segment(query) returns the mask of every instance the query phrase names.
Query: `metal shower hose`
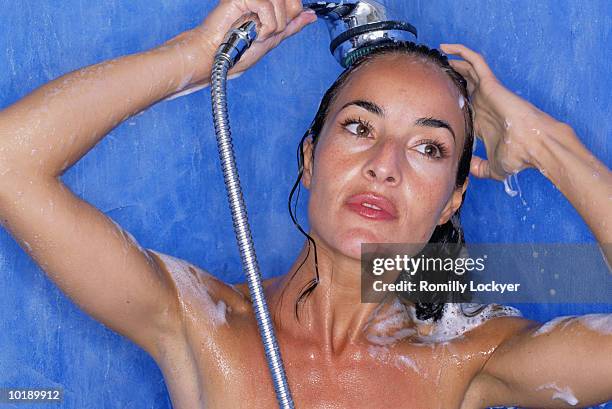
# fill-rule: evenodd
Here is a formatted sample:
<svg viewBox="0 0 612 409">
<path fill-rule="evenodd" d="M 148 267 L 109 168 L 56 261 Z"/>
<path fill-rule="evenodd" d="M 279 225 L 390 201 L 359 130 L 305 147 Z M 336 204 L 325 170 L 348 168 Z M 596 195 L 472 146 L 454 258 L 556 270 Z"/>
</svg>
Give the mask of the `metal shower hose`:
<svg viewBox="0 0 612 409">
<path fill-rule="evenodd" d="M 277 398 L 281 409 L 293 409 L 294 407 L 277 341 L 267 305 L 261 280 L 261 273 L 258 265 L 241 188 L 232 144 L 229 120 L 227 109 L 226 89 L 227 75 L 229 70 L 254 38 L 254 22 L 251 26 L 243 25 L 240 29 L 229 31 L 234 33 L 234 40 L 241 42 L 242 48 L 236 55 L 229 52 L 222 52 L 222 48 L 236 52 L 235 48 L 228 47 L 226 42 L 222 45 L 216 55 L 212 70 L 211 81 L 212 109 L 218 149 L 235 232 L 241 257 L 242 264 L 247 280 L 251 296 L 254 311 Z M 253 38 L 244 40 L 245 32 L 251 28 Z"/>
</svg>

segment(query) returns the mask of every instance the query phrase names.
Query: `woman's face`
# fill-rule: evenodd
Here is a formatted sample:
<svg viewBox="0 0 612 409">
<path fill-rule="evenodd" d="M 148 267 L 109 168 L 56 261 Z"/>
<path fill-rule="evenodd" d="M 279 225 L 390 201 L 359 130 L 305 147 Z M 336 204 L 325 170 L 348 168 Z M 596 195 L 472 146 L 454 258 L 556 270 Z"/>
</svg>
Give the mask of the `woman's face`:
<svg viewBox="0 0 612 409">
<path fill-rule="evenodd" d="M 436 225 L 445 223 L 460 205 L 463 189 L 454 189 L 457 169 L 464 142 L 464 117 L 462 112 L 463 100 L 453 83 L 437 68 L 403 55 L 393 54 L 379 57 L 355 70 L 336 97 L 317 142 L 313 164 L 311 160 L 312 145 L 308 139 L 305 143 L 305 170 L 302 183 L 310 190 L 309 217 L 311 229 L 329 248 L 351 258 L 360 259 L 360 243 L 427 243 Z M 375 196 L 354 196 L 371 191 Z"/>
</svg>

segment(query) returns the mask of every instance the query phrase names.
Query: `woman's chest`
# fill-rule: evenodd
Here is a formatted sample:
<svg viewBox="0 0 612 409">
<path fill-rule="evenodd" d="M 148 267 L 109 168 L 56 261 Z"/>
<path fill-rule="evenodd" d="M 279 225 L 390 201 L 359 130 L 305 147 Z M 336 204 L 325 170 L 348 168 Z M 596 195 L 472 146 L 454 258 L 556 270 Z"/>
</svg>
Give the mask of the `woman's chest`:
<svg viewBox="0 0 612 409">
<path fill-rule="evenodd" d="M 315 347 L 283 338 L 280 334 L 278 340 L 290 389 L 296 407 L 310 409 L 357 408 L 459 408 L 473 374 L 465 363 L 459 364 L 450 359 L 448 352 L 434 348 L 398 348 L 379 346 L 352 346 L 336 359 L 324 356 Z M 228 327 L 205 333 L 191 330 L 182 352 L 178 347 L 172 362 L 183 362 L 183 369 L 163 370 L 171 397 L 175 408 L 277 408 L 273 385 L 259 336 L 255 328 L 242 328 L 238 331 L 232 331 Z"/>
</svg>

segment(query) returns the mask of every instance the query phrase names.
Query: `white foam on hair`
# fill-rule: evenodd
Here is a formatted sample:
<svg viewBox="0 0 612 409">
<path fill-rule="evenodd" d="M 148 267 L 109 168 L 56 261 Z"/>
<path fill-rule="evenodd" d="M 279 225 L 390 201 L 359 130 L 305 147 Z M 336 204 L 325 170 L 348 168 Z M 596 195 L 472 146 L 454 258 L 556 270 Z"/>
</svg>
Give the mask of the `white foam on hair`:
<svg viewBox="0 0 612 409">
<path fill-rule="evenodd" d="M 424 322 L 432 325 L 432 329 L 430 333 L 425 335 L 419 334 L 419 340 L 427 342 L 445 342 L 463 336 L 463 334 L 477 327 L 494 318 L 501 317 L 522 316 L 521 312 L 515 308 L 498 304 L 457 303 L 447 303 L 444 307 L 444 311 L 440 320 L 434 322 L 433 319 L 422 321 L 417 319 L 414 307 L 409 310 L 415 322 Z"/>
<path fill-rule="evenodd" d="M 570 405 L 574 406 L 578 403 L 578 399 L 574 395 L 572 390 L 568 387 L 561 388 L 554 382 L 549 383 L 539 387 L 535 390 L 537 391 L 545 389 L 553 389 L 554 391 L 552 397 L 553 400 L 556 399 L 562 400 Z"/>
<path fill-rule="evenodd" d="M 207 319 L 216 326 L 227 324 L 226 313 L 232 310 L 221 300 L 215 303 L 208 291 L 207 284 L 203 282 L 204 272 L 183 260 L 151 250 L 164 262 L 166 268 L 172 275 L 179 291 L 179 300 L 183 311 L 194 321 L 199 321 L 201 317 Z"/>
<path fill-rule="evenodd" d="M 460 95 L 458 100 L 459 108 L 462 109 L 464 108 L 465 104 L 465 97 L 464 99 L 463 95 Z"/>
</svg>

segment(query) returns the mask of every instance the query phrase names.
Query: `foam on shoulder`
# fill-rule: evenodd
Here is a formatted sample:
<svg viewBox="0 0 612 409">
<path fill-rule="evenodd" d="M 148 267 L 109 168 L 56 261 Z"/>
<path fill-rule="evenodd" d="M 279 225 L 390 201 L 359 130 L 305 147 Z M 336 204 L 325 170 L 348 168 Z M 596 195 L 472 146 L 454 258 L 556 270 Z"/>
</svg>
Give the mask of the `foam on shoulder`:
<svg viewBox="0 0 612 409">
<path fill-rule="evenodd" d="M 165 254 L 150 250 L 157 255 L 164 264 L 166 269 L 172 276 L 179 292 L 179 300 L 184 313 L 192 322 L 196 323 L 207 320 L 216 326 L 227 324 L 226 313 L 231 312 L 231 308 L 222 300 L 215 302 L 210 294 L 210 289 L 206 281 L 206 273 L 196 267 L 185 261 Z"/>
</svg>

